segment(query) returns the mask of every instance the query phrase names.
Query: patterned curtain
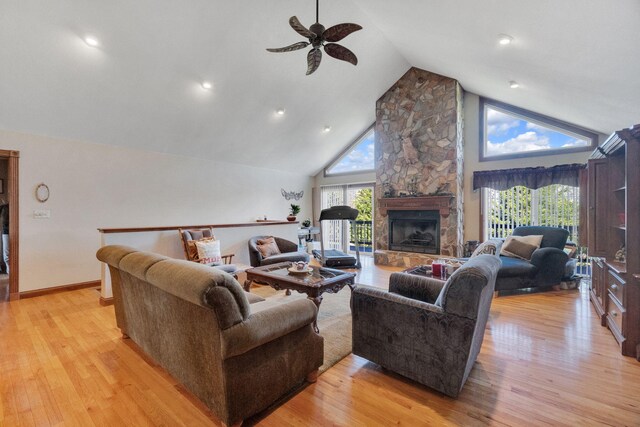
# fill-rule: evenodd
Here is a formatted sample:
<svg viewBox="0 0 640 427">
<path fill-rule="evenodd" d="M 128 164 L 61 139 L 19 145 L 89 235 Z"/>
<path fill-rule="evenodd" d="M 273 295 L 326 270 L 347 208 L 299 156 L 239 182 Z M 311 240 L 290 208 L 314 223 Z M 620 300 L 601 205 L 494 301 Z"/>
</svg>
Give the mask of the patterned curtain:
<svg viewBox="0 0 640 427">
<path fill-rule="evenodd" d="M 537 167 L 482 171 L 475 171 L 473 177 L 473 189 L 476 190 L 480 188 L 490 188 L 496 190 L 507 190 L 516 186 L 523 186 L 532 189 L 536 189 L 554 184 L 560 184 L 575 187 L 579 187 L 581 171 L 586 168 L 586 164 L 568 164 L 549 167 Z"/>
</svg>

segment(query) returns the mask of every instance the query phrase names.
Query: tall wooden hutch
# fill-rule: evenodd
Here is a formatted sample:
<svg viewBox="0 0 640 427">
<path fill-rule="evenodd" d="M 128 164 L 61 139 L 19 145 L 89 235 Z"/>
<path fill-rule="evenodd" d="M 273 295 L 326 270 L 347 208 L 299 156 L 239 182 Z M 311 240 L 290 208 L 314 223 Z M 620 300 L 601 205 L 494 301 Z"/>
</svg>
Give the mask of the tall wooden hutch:
<svg viewBox="0 0 640 427">
<path fill-rule="evenodd" d="M 620 346 L 623 355 L 636 357 L 640 361 L 640 124 L 630 128 L 615 132 L 592 153 L 588 162 L 588 238 L 589 253 L 592 257 L 592 282 L 590 292 L 590 298 L 603 326 L 608 327 Z"/>
</svg>

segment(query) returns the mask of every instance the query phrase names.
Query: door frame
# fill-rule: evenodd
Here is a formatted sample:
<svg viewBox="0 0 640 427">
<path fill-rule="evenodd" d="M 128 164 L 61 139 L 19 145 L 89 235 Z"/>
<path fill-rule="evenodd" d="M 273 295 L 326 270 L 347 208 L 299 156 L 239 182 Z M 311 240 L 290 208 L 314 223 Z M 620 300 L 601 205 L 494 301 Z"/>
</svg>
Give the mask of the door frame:
<svg viewBox="0 0 640 427">
<path fill-rule="evenodd" d="M 8 191 L 9 195 L 8 199 L 9 207 L 9 272 L 9 297 L 10 301 L 19 299 L 19 203 L 19 151 L 11 150 L 0 150 L 0 158 L 4 158 L 8 159 Z"/>
</svg>

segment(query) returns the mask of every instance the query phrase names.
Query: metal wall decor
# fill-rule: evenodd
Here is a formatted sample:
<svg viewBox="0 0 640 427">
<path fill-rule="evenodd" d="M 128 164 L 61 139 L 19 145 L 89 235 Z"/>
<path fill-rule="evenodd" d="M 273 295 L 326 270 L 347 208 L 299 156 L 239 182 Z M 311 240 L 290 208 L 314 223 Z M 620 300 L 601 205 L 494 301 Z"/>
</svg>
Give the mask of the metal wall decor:
<svg viewBox="0 0 640 427">
<path fill-rule="evenodd" d="M 303 190 L 299 192 L 291 191 L 286 191 L 283 189 L 281 189 L 281 193 L 283 197 L 287 200 L 299 200 L 303 197 L 304 193 L 304 191 Z"/>
</svg>

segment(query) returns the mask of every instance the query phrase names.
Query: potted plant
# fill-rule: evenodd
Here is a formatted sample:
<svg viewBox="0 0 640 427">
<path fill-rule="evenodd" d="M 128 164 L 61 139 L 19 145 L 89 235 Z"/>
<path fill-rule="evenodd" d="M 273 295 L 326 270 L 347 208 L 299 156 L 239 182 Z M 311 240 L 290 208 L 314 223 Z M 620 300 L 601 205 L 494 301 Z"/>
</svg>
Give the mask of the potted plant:
<svg viewBox="0 0 640 427">
<path fill-rule="evenodd" d="M 308 228 L 311 226 L 311 220 L 309 219 L 307 219 L 303 221 L 302 224 L 303 227 Z"/>
<path fill-rule="evenodd" d="M 300 206 L 295 204 L 291 204 L 290 207 L 290 214 L 287 218 L 288 221 L 294 221 L 296 220 L 296 216 L 300 211 Z"/>
</svg>

